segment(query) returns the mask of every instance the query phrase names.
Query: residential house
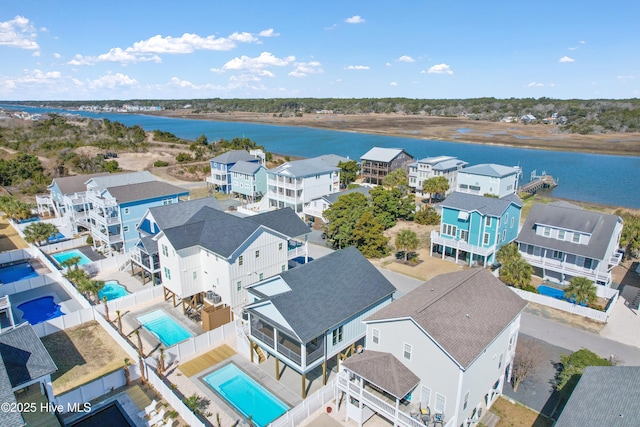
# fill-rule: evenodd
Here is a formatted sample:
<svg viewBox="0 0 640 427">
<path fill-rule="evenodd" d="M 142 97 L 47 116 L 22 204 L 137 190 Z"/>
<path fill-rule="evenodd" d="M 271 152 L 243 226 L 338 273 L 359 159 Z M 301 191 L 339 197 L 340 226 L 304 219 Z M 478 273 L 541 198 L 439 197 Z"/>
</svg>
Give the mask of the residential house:
<svg viewBox="0 0 640 427">
<path fill-rule="evenodd" d="M 343 362 L 337 385 L 338 392 L 345 393 L 346 416 L 362 423 L 374 412 L 387 419 L 394 425 L 416 427 L 425 425 L 427 413 L 431 415 L 428 425 L 439 420 L 443 426 L 476 425 L 482 413 L 490 408 L 502 391 L 504 385 L 510 378 L 522 311 L 527 303 L 485 269 L 469 269 L 438 276 L 365 319 L 366 329 L 366 349 Z"/>
<path fill-rule="evenodd" d="M 237 161 L 229 170 L 231 175 L 231 192 L 241 197 L 251 203 L 260 200 L 266 194 L 267 186 L 267 169 L 258 162 Z"/>
<path fill-rule="evenodd" d="M 149 208 L 142 217 L 136 228 L 139 234 L 139 241 L 129 249 L 130 258 L 132 263 L 132 272 L 135 272 L 135 267 L 139 267 L 143 283 L 148 278 L 155 284 L 161 284 L 161 269 L 157 242 L 153 237 L 158 234 L 161 230 L 176 227 L 184 224 L 203 207 L 221 210 L 220 205 L 215 197 L 208 197 L 170 204 Z"/>
<path fill-rule="evenodd" d="M 292 208 L 299 216 L 303 216 L 303 205 L 323 195 L 340 191 L 340 168 L 326 162 L 319 157 L 289 162 L 267 171 L 267 196 L 269 209 L 278 209 L 288 207 Z"/>
<path fill-rule="evenodd" d="M 417 195 L 423 196 L 422 190 L 424 181 L 439 176 L 444 176 L 447 180 L 449 184 L 449 190 L 444 194 L 447 195 L 456 190 L 458 172 L 469 163 L 450 156 L 433 157 L 425 158 L 409 164 L 408 168 L 409 185 Z"/>
<path fill-rule="evenodd" d="M 523 124 L 529 124 L 534 123 L 538 120 L 537 119 L 534 115 L 530 114 L 525 114 L 527 115 L 523 115 L 520 120 Z"/>
<path fill-rule="evenodd" d="M 570 203 L 560 202 L 547 204 L 534 204 L 516 240 L 521 254 L 525 260 L 533 266 L 538 275 L 545 279 L 560 283 L 567 283 L 574 277 L 585 277 L 597 284 L 608 286 L 612 282 L 611 270 L 620 263 L 622 255 L 618 250 L 624 221 L 618 216 L 585 210 Z"/>
<path fill-rule="evenodd" d="M 501 198 L 510 194 L 516 194 L 520 177 L 521 171 L 519 167 L 512 167 L 495 164 L 481 164 L 467 167 L 458 172 L 457 185 L 456 191 L 466 193 L 478 195 L 487 195 Z"/>
<path fill-rule="evenodd" d="M 123 180 L 105 179 L 118 177 L 104 177 L 94 178 L 87 183 L 87 200 L 93 207 L 90 212 L 91 230 L 93 245 L 104 253 L 120 252 L 125 253 L 137 243 L 139 236 L 136 228 L 142 217 L 150 207 L 178 203 L 181 198 L 187 198 L 189 194 L 188 190 L 166 183 L 154 180 L 139 182 L 131 182 L 124 184 L 128 177 L 122 175 Z"/>
<path fill-rule="evenodd" d="M 325 210 L 334 204 L 341 196 L 355 192 L 361 193 L 368 197 L 370 189 L 367 187 L 359 186 L 353 188 L 333 193 L 326 194 L 320 197 L 314 199 L 304 205 L 303 212 L 307 219 L 312 218 L 317 218 L 326 223 L 328 222 L 324 215 Z"/>
<path fill-rule="evenodd" d="M 264 351 L 302 375 L 303 391 L 306 374 L 316 367 L 323 366 L 323 382 L 326 383 L 326 369 L 327 361 L 354 347 L 365 335 L 364 319 L 391 303 L 395 288 L 354 246 L 330 254 L 314 261 L 255 284 L 249 287 L 249 303 L 246 307 L 249 317 L 251 341 Z"/>
<path fill-rule="evenodd" d="M 638 403 L 640 399 L 640 389 L 637 385 L 640 381 L 640 366 L 589 366 L 585 369 L 571 395 L 554 425 L 555 427 L 598 426 L 636 427 L 640 418 L 640 407 Z"/>
<path fill-rule="evenodd" d="M 380 185 L 387 174 L 397 169 L 407 169 L 409 164 L 416 159 L 402 149 L 374 147 L 361 156 L 361 176 L 364 180 L 364 182 L 376 185 Z"/>
<path fill-rule="evenodd" d="M 230 169 L 238 162 L 242 161 L 260 164 L 260 159 L 257 157 L 244 150 L 232 150 L 224 153 L 211 159 L 210 160 L 211 175 L 206 179 L 208 183 L 212 185 L 215 190 L 224 194 L 231 194 L 232 176 Z"/>
<path fill-rule="evenodd" d="M 92 208 L 86 197 L 87 187 L 86 182 L 95 177 L 109 175 L 107 172 L 94 174 L 69 176 L 65 177 L 54 178 L 52 182 L 48 187 L 52 211 L 55 216 L 62 219 L 64 225 L 68 225 L 75 230 L 82 228 L 90 230 L 89 213 Z"/>
<path fill-rule="evenodd" d="M 456 261 L 460 259 L 471 265 L 488 265 L 495 262 L 495 255 L 500 247 L 515 240 L 518 234 L 522 204 L 521 200 L 514 194 L 510 194 L 502 198 L 496 198 L 470 194 L 454 192 L 440 204 L 442 210 L 440 229 L 431 233 L 431 242 L 430 255 L 435 251 L 441 254 L 443 259 L 447 256 L 453 256 Z"/>
<path fill-rule="evenodd" d="M 208 293 L 209 299 L 220 300 L 229 306 L 236 314 L 240 314 L 247 300 L 246 287 L 254 283 L 287 270 L 289 259 L 307 256 L 307 239 L 310 229 L 291 209 L 281 209 L 243 218 L 226 213 L 210 207 L 202 207 L 181 225 L 161 229 L 154 238 L 159 249 L 159 259 L 165 294 L 196 307 Z"/>
<path fill-rule="evenodd" d="M 57 371 L 57 367 L 31 325 L 24 323 L 14 328 L 0 333 L 0 401 L 8 407 L 0 412 L 0 425 L 9 426 L 22 426 L 26 425 L 21 413 L 26 411 L 14 409 L 19 408 L 16 397 L 16 393 L 25 392 L 28 387 L 39 387 L 40 393 L 46 397 L 46 403 L 53 403 L 54 398 L 52 384 L 51 374 Z M 39 401 L 35 411 L 41 412 Z"/>
</svg>

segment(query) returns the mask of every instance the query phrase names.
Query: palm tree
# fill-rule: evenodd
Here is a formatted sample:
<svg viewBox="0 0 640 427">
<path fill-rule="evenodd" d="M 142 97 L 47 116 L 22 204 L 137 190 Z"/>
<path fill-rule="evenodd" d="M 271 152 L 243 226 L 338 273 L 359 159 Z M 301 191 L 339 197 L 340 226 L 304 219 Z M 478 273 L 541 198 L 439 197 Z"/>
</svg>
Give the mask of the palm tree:
<svg viewBox="0 0 640 427">
<path fill-rule="evenodd" d="M 135 336 L 136 334 L 137 340 L 138 351 L 140 355 L 144 355 L 143 348 L 143 344 L 142 339 L 140 335 L 139 329 L 138 329 L 134 330 L 134 332 Z"/>
<path fill-rule="evenodd" d="M 39 222 L 35 222 L 28 225 L 23 231 L 25 236 L 25 240 L 29 243 L 34 243 L 40 246 L 48 241 L 48 239 L 52 237 L 57 235 L 59 231 L 57 227 L 51 223 Z"/>
<path fill-rule="evenodd" d="M 103 296 L 102 300 L 104 304 L 105 308 L 105 316 L 107 321 L 110 321 L 109 314 L 109 310 L 107 302 L 107 297 L 105 296 Z"/>
<path fill-rule="evenodd" d="M 4 217 L 10 219 L 14 221 L 18 221 L 32 217 L 32 209 L 34 208 L 34 204 L 22 202 L 11 196 L 0 196 L 0 208 L 4 213 Z"/>
<path fill-rule="evenodd" d="M 125 358 L 124 361 L 124 367 L 123 367 L 126 385 L 127 386 L 131 385 L 130 384 L 130 377 L 129 364 L 130 360 L 129 358 Z"/>
<path fill-rule="evenodd" d="M 117 318 L 117 326 L 120 333 L 121 335 L 122 333 L 122 321 L 121 314 L 120 310 L 116 310 Z"/>
<path fill-rule="evenodd" d="M 165 369 L 165 361 L 164 348 L 160 347 L 159 351 L 158 362 L 158 373 L 163 376 Z"/>
<path fill-rule="evenodd" d="M 446 193 L 449 189 L 449 183 L 446 177 L 442 176 L 438 176 L 431 178 L 424 181 L 422 191 L 429 193 L 429 198 L 431 203 L 433 200 L 433 196 L 438 194 L 442 194 Z"/>
<path fill-rule="evenodd" d="M 414 231 L 407 229 L 403 229 L 397 234 L 395 241 L 395 245 L 399 250 L 403 250 L 405 257 L 405 261 L 407 261 L 409 252 L 413 251 L 417 248 L 419 244 L 419 240 L 417 235 Z"/>
<path fill-rule="evenodd" d="M 519 288 L 523 288 L 531 283 L 531 278 L 533 271 L 533 267 L 523 259 L 519 258 L 520 259 L 511 260 L 501 266 L 499 272 L 499 278 L 505 283 Z"/>
<path fill-rule="evenodd" d="M 141 373 L 141 379 L 143 383 L 146 383 L 146 377 L 144 367 L 145 369 L 144 361 L 142 355 L 143 354 L 139 354 L 139 365 Z"/>
<path fill-rule="evenodd" d="M 501 246 L 496 255 L 496 259 L 499 263 L 503 264 L 507 263 L 512 260 L 520 259 L 521 255 L 518 249 L 518 246 L 516 242 Z"/>
<path fill-rule="evenodd" d="M 593 302 L 597 299 L 596 286 L 592 281 L 584 277 L 573 277 L 570 281 L 570 283 L 565 290 L 565 297 L 577 304 L 588 304 Z"/>
<path fill-rule="evenodd" d="M 79 256 L 73 256 L 65 260 L 60 263 L 61 266 L 68 269 L 69 268 L 74 267 L 74 269 L 78 269 L 78 265 L 81 261 L 83 259 Z"/>
</svg>

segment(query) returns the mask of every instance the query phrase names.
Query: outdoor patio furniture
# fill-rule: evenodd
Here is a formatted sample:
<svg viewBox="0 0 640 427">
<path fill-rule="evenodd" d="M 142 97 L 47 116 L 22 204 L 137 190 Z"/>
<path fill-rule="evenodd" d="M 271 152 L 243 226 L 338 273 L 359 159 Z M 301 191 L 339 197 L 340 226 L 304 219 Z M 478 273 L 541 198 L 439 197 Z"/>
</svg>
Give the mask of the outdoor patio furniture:
<svg viewBox="0 0 640 427">
<path fill-rule="evenodd" d="M 445 420 L 444 414 L 440 413 L 435 413 L 433 417 L 433 423 L 434 427 L 439 424 L 442 426 L 444 425 L 444 418 Z"/>
<path fill-rule="evenodd" d="M 148 416 L 148 417 L 152 417 L 156 413 L 155 409 L 158 402 L 154 399 L 151 403 L 138 413 L 138 417 L 142 419 Z"/>
<path fill-rule="evenodd" d="M 163 408 L 161 411 L 154 416 L 147 422 L 147 426 L 151 427 L 159 423 L 164 420 L 163 419 L 165 414 L 165 410 Z"/>
<path fill-rule="evenodd" d="M 431 411 L 429 407 L 430 406 L 422 406 L 421 404 L 420 413 L 420 418 L 425 425 L 429 424 L 431 420 Z"/>
</svg>

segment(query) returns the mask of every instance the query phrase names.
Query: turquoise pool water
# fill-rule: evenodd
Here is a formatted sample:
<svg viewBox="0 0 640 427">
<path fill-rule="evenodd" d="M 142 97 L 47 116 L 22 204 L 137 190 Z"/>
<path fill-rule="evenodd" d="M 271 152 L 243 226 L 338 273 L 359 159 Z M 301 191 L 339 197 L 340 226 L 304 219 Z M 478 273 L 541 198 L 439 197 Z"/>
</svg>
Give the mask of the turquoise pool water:
<svg viewBox="0 0 640 427">
<path fill-rule="evenodd" d="M 102 300 L 105 296 L 108 301 L 115 299 L 120 298 L 124 296 L 129 295 L 129 293 L 124 286 L 120 285 L 118 281 L 106 281 L 104 286 L 98 293 L 99 299 Z"/>
<path fill-rule="evenodd" d="M 16 264 L 11 266 L 0 268 L 0 283 L 10 283 L 30 278 L 36 277 L 39 275 L 27 261 L 22 263 Z"/>
<path fill-rule="evenodd" d="M 182 326 L 162 310 L 159 309 L 141 316 L 137 317 L 138 322 L 161 341 L 166 347 L 169 347 L 193 336 L 193 334 Z"/>
<path fill-rule="evenodd" d="M 279 417 L 290 408 L 262 386 L 233 364 L 229 364 L 203 378 L 206 384 L 208 385 L 227 401 L 245 417 L 252 416 L 253 423 L 259 427 L 264 427 Z"/>
<path fill-rule="evenodd" d="M 23 303 L 16 307 L 23 312 L 22 318 L 27 321 L 32 325 L 38 324 L 38 323 L 64 315 L 59 304 L 54 302 L 54 297 L 51 296 L 47 296 Z"/>
<path fill-rule="evenodd" d="M 540 294 L 552 297 L 556 299 L 567 301 L 575 304 L 575 301 L 571 299 L 565 297 L 565 294 L 563 290 L 550 287 L 543 285 L 539 285 L 537 289 Z M 585 306 L 582 302 L 580 305 Z"/>
<path fill-rule="evenodd" d="M 78 249 L 74 249 L 70 250 L 56 253 L 51 255 L 56 261 L 59 265 L 63 262 L 71 258 L 76 256 L 82 258 L 78 264 L 79 266 L 91 263 L 90 259 L 80 251 Z"/>
</svg>

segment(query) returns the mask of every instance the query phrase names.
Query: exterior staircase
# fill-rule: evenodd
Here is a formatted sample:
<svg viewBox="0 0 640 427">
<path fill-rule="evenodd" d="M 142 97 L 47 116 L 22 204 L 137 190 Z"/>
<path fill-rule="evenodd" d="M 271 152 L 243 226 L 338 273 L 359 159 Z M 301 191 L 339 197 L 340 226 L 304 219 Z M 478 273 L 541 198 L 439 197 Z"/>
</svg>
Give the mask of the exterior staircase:
<svg viewBox="0 0 640 427">
<path fill-rule="evenodd" d="M 262 362 L 266 361 L 266 357 L 264 353 L 260 347 L 256 344 L 252 342 L 251 343 L 252 347 L 255 351 L 258 356 L 258 359 L 259 363 L 264 363 Z"/>
</svg>

